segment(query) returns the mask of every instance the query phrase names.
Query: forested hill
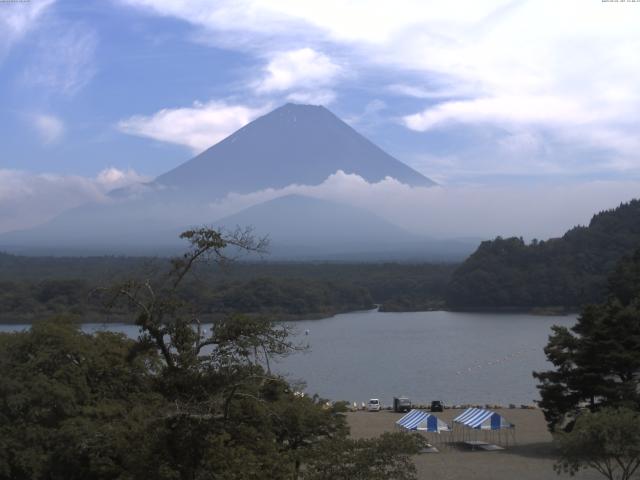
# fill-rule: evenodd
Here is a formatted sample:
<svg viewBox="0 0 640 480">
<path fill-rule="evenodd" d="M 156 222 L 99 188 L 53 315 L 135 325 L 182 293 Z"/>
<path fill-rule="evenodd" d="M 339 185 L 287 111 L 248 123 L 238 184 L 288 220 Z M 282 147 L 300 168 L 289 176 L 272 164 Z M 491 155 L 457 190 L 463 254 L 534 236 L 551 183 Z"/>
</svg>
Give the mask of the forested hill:
<svg viewBox="0 0 640 480">
<path fill-rule="evenodd" d="M 446 298 L 448 306 L 455 309 L 497 308 L 530 308 L 561 307 L 571 310 L 587 303 L 603 301 L 605 293 L 607 276 L 624 255 L 629 255 L 640 246 L 640 200 L 633 200 L 614 209 L 601 212 L 593 216 L 588 226 L 579 226 L 567 231 L 563 237 L 526 244 L 522 238 L 497 238 L 492 241 L 485 241 L 453 274 L 447 288 Z"/>
<path fill-rule="evenodd" d="M 441 307 L 444 302 L 444 290 L 455 265 L 451 264 L 258 262 L 238 262 L 223 268 L 205 264 L 195 268 L 193 278 L 183 284 L 184 294 L 205 320 L 221 315 L 236 313 L 265 316 L 280 320 L 329 316 L 341 312 L 373 308 L 373 304 L 381 304 L 381 309 L 388 311 L 422 310 Z M 86 322 L 131 321 L 135 318 L 130 311 L 119 309 L 105 310 L 99 300 L 91 294 L 96 288 L 121 283 L 131 279 L 143 279 L 168 269 L 168 260 L 138 257 L 27 257 L 0 253 L 0 323 L 26 323 L 37 322 L 53 316 L 71 313 Z"/>
</svg>

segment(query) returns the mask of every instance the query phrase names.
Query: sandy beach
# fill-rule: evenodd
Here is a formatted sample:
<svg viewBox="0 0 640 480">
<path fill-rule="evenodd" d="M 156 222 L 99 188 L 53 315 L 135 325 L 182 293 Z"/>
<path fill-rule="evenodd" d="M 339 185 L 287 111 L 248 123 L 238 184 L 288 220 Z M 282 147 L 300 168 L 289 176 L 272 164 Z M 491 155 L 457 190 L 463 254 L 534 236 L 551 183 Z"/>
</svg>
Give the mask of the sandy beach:
<svg viewBox="0 0 640 480">
<path fill-rule="evenodd" d="M 501 409 L 495 410 L 516 426 L 516 443 L 501 451 L 472 451 L 463 446 L 439 447 L 440 453 L 425 453 L 415 456 L 415 462 L 419 479 L 476 480 L 537 480 L 558 478 L 597 479 L 602 477 L 596 471 L 584 471 L 573 477 L 563 474 L 558 476 L 553 469 L 555 459 L 553 454 L 552 439 L 547 430 L 542 412 L 537 409 Z M 396 431 L 395 422 L 404 415 L 388 411 L 374 412 L 359 411 L 347 413 L 352 437 L 357 438 L 373 437 L 386 432 Z M 449 409 L 436 415 L 450 424 L 452 419 L 459 414 L 462 410 Z"/>
</svg>

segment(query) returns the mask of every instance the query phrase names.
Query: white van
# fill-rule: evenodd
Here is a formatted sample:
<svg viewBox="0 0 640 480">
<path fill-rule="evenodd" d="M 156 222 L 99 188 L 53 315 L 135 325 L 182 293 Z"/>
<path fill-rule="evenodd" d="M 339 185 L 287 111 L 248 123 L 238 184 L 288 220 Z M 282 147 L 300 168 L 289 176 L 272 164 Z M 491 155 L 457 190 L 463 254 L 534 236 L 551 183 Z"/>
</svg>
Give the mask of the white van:
<svg viewBox="0 0 640 480">
<path fill-rule="evenodd" d="M 381 407 L 381 405 L 379 399 L 370 399 L 367 405 L 367 410 L 372 412 L 375 411 L 380 411 Z"/>
</svg>

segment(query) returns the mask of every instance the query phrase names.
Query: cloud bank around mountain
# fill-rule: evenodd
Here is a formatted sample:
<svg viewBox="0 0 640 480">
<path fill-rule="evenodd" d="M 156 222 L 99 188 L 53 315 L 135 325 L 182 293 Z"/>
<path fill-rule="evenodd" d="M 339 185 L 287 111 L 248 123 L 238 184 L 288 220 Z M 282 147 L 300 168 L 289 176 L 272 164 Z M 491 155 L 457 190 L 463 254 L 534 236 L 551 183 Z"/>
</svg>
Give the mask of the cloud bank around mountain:
<svg viewBox="0 0 640 480">
<path fill-rule="evenodd" d="M 36 174 L 18 170 L 0 169 L 0 233 L 33 227 L 49 220 L 66 210 L 91 202 L 108 202 L 107 192 L 114 189 L 150 180 L 149 178 L 132 170 L 120 170 L 116 168 L 108 168 L 103 170 L 94 178 L 72 175 Z"/>
<path fill-rule="evenodd" d="M 360 176 L 337 171 L 318 186 L 290 185 L 282 189 L 268 189 L 244 195 L 231 194 L 221 201 L 210 204 L 211 217 L 219 218 L 257 204 L 285 195 L 297 194 L 345 203 L 367 209 L 412 232 L 440 238 L 514 236 L 523 236 L 527 238 L 548 238 L 561 235 L 568 229 L 578 224 L 587 224 L 593 214 L 604 208 L 612 208 L 637 196 L 640 186 L 640 182 L 614 182 L 602 181 L 560 186 L 493 187 L 472 185 L 421 187 L 411 187 L 389 177 L 377 183 L 369 183 Z"/>
<path fill-rule="evenodd" d="M 592 215 L 603 209 L 612 208 L 635 197 L 640 189 L 640 182 L 600 181 L 577 183 L 573 185 L 529 185 L 520 187 L 468 185 L 423 187 L 411 187 L 389 177 L 377 183 L 370 183 L 359 176 L 338 171 L 319 185 L 290 185 L 281 189 L 267 189 L 247 194 L 230 194 L 222 200 L 211 203 L 196 214 L 190 209 L 187 213 L 180 204 L 163 206 L 162 211 L 168 225 L 179 225 L 197 218 L 200 223 L 210 223 L 254 205 L 287 195 L 295 194 L 344 203 L 369 210 L 411 232 L 437 238 L 492 238 L 496 236 L 520 236 L 543 239 L 558 236 L 577 224 L 587 224 Z M 138 184 L 150 180 L 134 170 L 104 169 L 96 178 L 29 173 L 12 170 L 0 170 L 0 233 L 34 226 L 49 220 L 63 211 L 90 202 L 110 202 L 127 200 L 109 198 L 106 193 L 115 188 Z"/>
</svg>

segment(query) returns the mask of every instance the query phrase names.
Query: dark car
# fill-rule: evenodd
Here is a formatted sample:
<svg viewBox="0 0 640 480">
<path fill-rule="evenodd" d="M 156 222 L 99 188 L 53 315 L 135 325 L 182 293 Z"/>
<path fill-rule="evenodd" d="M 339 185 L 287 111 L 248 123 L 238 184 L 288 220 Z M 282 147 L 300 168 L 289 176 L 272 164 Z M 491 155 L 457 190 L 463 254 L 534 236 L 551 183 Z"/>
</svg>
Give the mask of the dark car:
<svg viewBox="0 0 640 480">
<path fill-rule="evenodd" d="M 411 402 L 408 398 L 404 397 L 394 397 L 393 402 L 393 408 L 394 412 L 406 412 L 410 411 L 412 407 Z"/>
<path fill-rule="evenodd" d="M 434 401 L 432 401 L 431 404 L 430 411 L 435 412 L 442 412 L 444 408 L 443 402 L 438 400 Z"/>
</svg>

